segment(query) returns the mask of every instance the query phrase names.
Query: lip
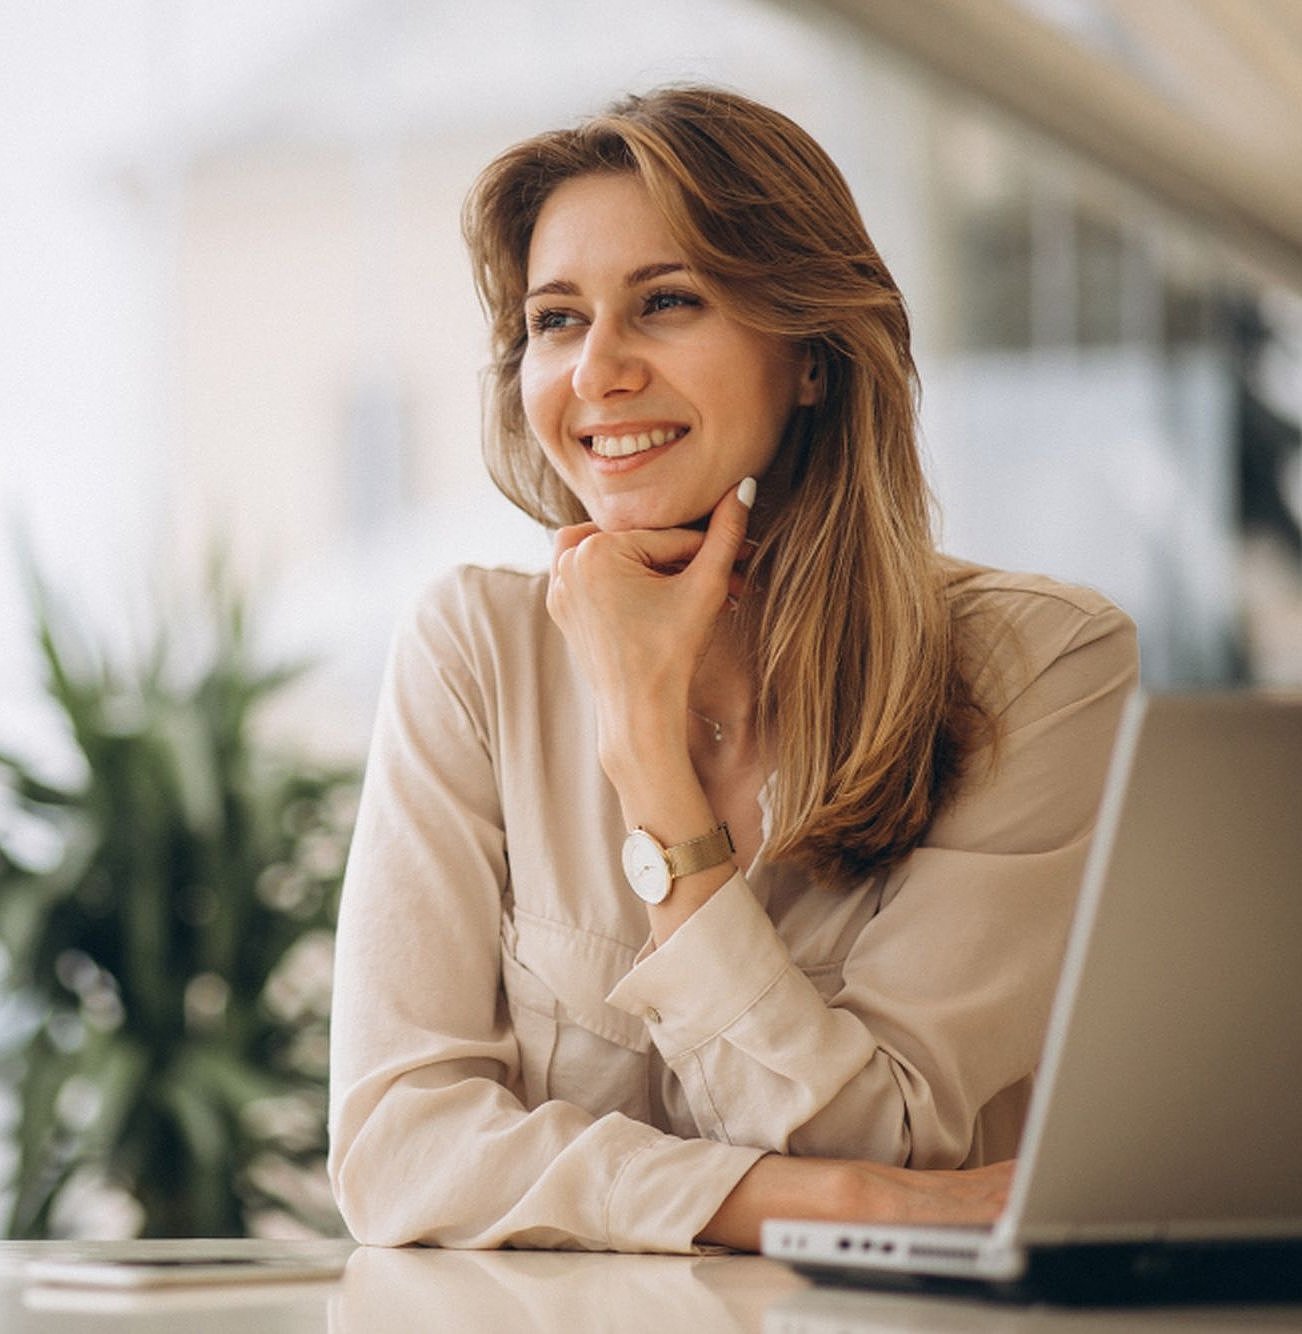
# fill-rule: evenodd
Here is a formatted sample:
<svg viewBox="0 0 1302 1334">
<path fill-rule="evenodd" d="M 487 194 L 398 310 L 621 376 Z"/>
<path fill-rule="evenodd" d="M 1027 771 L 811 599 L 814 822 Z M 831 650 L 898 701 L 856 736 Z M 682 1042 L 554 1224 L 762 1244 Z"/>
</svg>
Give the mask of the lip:
<svg viewBox="0 0 1302 1334">
<path fill-rule="evenodd" d="M 692 429 L 684 423 L 667 421 L 663 419 L 593 424 L 575 433 L 589 465 L 601 474 L 612 475 L 630 471 L 652 462 L 688 437 Z M 674 438 L 660 445 L 632 454 L 614 457 L 606 457 L 596 452 L 591 446 L 591 436 L 614 436 L 648 434 L 654 430 L 682 432 Z"/>
</svg>

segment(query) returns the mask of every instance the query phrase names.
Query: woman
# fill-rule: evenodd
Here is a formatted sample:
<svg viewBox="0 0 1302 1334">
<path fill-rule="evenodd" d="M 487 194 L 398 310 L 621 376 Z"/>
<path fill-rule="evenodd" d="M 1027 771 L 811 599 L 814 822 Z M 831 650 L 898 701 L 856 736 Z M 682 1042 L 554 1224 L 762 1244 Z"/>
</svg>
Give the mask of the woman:
<svg viewBox="0 0 1302 1334">
<path fill-rule="evenodd" d="M 398 637 L 387 677 L 341 911 L 333 1036 L 331 1179 L 347 1224 L 365 1242 L 685 1251 L 702 1242 L 755 1248 L 763 1216 L 981 1221 L 1003 1201 L 1115 722 L 1137 672 L 1132 626 L 1090 591 L 953 563 L 935 552 L 915 438 L 914 379 L 905 309 L 834 164 L 782 115 L 731 93 L 681 87 L 627 100 L 575 130 L 543 135 L 506 152 L 483 173 L 466 206 L 465 228 L 494 343 L 487 453 L 497 484 L 557 536 L 548 575 L 466 568 L 431 589 Z"/>
</svg>

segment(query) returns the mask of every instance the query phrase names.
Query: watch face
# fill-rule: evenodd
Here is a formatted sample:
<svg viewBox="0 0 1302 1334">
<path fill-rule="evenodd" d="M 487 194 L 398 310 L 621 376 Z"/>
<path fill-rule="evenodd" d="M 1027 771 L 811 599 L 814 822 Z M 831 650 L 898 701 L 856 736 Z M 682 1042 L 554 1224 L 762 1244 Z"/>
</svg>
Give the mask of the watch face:
<svg viewBox="0 0 1302 1334">
<path fill-rule="evenodd" d="M 662 850 L 653 837 L 641 830 L 634 830 L 626 837 L 622 851 L 623 869 L 631 887 L 645 901 L 653 904 L 662 902 L 668 895 L 671 884 L 669 868 Z"/>
</svg>

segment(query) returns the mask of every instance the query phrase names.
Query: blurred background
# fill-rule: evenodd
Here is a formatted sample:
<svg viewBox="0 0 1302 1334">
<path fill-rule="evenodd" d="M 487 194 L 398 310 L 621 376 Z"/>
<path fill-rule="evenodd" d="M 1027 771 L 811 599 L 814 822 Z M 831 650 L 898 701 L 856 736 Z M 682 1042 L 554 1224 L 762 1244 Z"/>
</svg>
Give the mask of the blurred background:
<svg viewBox="0 0 1302 1334">
<path fill-rule="evenodd" d="M 427 579 L 456 561 L 544 565 L 547 539 L 493 491 L 480 462 L 478 383 L 487 348 L 458 233 L 459 204 L 477 169 L 508 143 L 595 110 L 621 92 L 689 78 L 727 85 L 782 108 L 838 160 L 912 309 L 922 378 L 925 445 L 950 551 L 1097 586 L 1137 618 L 1149 685 L 1302 684 L 1302 5 L 1296 0 L 577 0 L 58 0 L 0 0 L 0 784 L 0 1223 L 22 1235 L 334 1231 L 338 1226 L 321 1183 L 324 1045 L 332 909 L 385 651 L 395 616 Z"/>
</svg>

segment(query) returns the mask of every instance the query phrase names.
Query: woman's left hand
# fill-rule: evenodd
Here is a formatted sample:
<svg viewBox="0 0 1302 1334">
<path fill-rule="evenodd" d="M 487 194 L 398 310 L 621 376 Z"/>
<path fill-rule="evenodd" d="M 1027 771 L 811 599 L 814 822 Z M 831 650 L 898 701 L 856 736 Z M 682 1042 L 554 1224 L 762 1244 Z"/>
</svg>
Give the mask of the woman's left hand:
<svg viewBox="0 0 1302 1334">
<path fill-rule="evenodd" d="M 991 1226 L 1005 1207 L 1016 1165 L 1014 1160 L 963 1170 L 919 1170 L 864 1161 L 792 1157 L 772 1153 L 758 1160 L 727 1197 L 697 1239 L 743 1250 L 759 1250 L 763 1220 L 774 1217 L 843 1222 L 983 1226 Z"/>
</svg>

